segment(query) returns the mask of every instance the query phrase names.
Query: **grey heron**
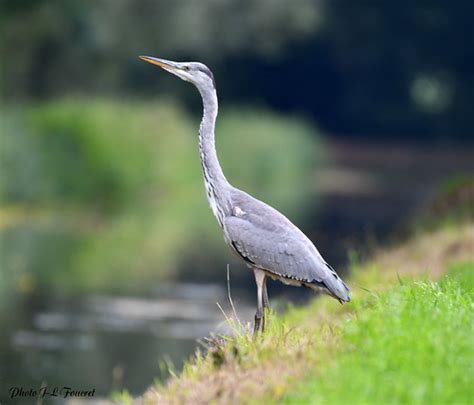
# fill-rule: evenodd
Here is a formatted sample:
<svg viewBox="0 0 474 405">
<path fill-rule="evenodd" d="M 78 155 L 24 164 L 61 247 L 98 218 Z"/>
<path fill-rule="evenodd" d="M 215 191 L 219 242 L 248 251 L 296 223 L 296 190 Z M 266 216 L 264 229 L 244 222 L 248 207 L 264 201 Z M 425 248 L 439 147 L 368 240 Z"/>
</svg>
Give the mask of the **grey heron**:
<svg viewBox="0 0 474 405">
<path fill-rule="evenodd" d="M 351 291 L 335 271 L 323 258 L 309 238 L 285 216 L 272 207 L 231 185 L 227 180 L 218 161 L 215 145 L 215 124 L 218 111 L 218 102 L 214 77 L 210 69 L 202 63 L 194 62 L 178 62 L 146 56 L 139 56 L 142 60 L 156 65 L 186 81 L 195 85 L 200 93 L 203 103 L 203 115 L 199 131 L 199 148 L 206 192 L 211 209 L 223 231 L 225 241 L 236 254 L 253 270 L 257 287 L 257 310 L 255 315 L 254 332 L 263 331 L 265 326 L 265 310 L 269 305 L 266 285 L 267 277 L 292 285 L 303 286 L 328 294 L 341 302 L 349 302 L 351 295 Z"/>
</svg>

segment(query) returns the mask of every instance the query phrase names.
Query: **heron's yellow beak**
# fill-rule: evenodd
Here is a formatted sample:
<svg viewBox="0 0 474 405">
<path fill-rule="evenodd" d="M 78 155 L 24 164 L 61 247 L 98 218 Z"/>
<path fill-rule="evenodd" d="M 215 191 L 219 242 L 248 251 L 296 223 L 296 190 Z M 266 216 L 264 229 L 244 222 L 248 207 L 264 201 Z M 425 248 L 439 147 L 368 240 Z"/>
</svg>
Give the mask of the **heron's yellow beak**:
<svg viewBox="0 0 474 405">
<path fill-rule="evenodd" d="M 170 70 L 174 70 L 179 69 L 179 65 L 178 67 L 176 63 L 166 60 L 147 56 L 146 56 L 139 56 L 140 59 L 150 63 L 161 67 L 167 70 L 170 69 Z"/>
</svg>

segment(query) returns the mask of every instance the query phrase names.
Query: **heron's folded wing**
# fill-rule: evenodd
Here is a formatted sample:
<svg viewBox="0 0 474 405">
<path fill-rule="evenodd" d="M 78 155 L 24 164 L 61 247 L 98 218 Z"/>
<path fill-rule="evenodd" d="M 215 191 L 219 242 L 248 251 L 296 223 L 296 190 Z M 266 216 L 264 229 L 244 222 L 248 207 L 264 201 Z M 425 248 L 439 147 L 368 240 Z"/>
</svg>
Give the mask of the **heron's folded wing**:
<svg viewBox="0 0 474 405">
<path fill-rule="evenodd" d="M 233 216 L 225 218 L 224 225 L 227 240 L 236 251 L 240 255 L 251 264 L 283 277 L 309 283 L 323 283 L 327 278 L 332 277 L 334 272 L 312 248 L 311 242 L 297 229 L 292 229 L 293 224 L 288 224 L 284 221 L 267 221 L 260 216 L 250 215 L 243 218 Z"/>
</svg>

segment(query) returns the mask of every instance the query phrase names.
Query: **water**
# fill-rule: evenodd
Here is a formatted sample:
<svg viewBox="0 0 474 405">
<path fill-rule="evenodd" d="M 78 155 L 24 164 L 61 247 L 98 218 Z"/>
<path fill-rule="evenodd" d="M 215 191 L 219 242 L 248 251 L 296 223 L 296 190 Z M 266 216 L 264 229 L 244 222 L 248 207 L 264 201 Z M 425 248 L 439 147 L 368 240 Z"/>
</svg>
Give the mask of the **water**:
<svg viewBox="0 0 474 405">
<path fill-rule="evenodd" d="M 42 384 L 51 387 L 62 387 L 67 386 L 82 390 L 96 389 L 96 396 L 107 396 L 111 391 L 126 388 L 133 394 L 137 395 L 145 391 L 155 380 L 168 374 L 159 363 L 172 363 L 179 369 L 183 360 L 195 350 L 198 339 L 209 335 L 209 331 L 229 332 L 224 329 L 224 317 L 216 302 L 220 303 L 228 312 L 227 291 L 221 286 L 209 284 L 203 285 L 181 283 L 160 285 L 155 297 L 143 298 L 138 297 L 93 295 L 74 299 L 50 300 L 46 297 L 40 297 L 40 302 L 33 302 L 12 312 L 5 323 L 0 340 L 2 350 L 0 367 L 2 399 L 7 401 L 10 388 L 18 387 L 38 389 Z M 238 301 L 239 317 L 250 319 L 254 309 L 240 299 Z M 247 296 L 234 291 L 242 297 Z"/>
</svg>

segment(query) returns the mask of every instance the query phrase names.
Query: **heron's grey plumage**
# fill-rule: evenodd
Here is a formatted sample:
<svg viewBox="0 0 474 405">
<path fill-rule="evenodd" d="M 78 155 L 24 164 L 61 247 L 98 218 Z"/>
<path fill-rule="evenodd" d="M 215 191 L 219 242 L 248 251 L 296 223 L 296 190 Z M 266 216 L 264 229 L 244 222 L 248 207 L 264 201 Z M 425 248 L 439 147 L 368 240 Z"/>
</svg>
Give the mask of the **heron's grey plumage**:
<svg viewBox="0 0 474 405">
<path fill-rule="evenodd" d="M 214 86 L 198 87 L 203 101 L 203 116 L 199 131 L 199 144 L 200 156 L 207 196 L 210 206 L 220 225 L 222 228 L 224 218 L 232 213 L 232 204 L 229 191 L 231 187 L 224 175 L 218 160 L 215 145 L 214 128 L 218 110 L 218 106 L 216 90 Z"/>
<path fill-rule="evenodd" d="M 342 302 L 350 301 L 351 292 L 332 267 L 326 263 L 312 242 L 292 223 L 282 214 L 268 205 L 229 184 L 222 170 L 217 157 L 214 135 L 215 123 L 218 111 L 218 105 L 215 82 L 212 73 L 207 66 L 196 62 L 182 63 L 149 57 L 140 57 L 149 62 L 158 65 L 181 78 L 194 84 L 201 94 L 204 112 L 199 132 L 199 148 L 207 197 L 212 210 L 224 232 L 224 239 L 234 252 L 250 267 L 254 270 L 258 293 L 257 313 L 255 319 L 255 330 L 264 330 L 264 309 L 268 302 L 266 283 L 267 276 L 277 279 L 287 284 L 305 286 L 327 293 Z"/>
</svg>

